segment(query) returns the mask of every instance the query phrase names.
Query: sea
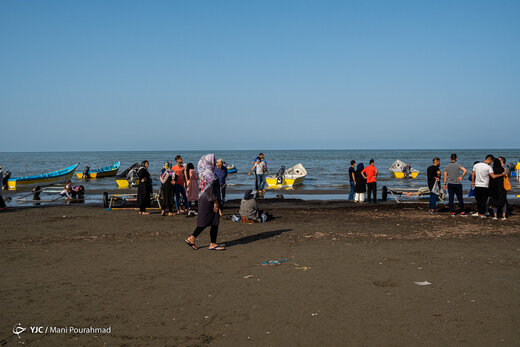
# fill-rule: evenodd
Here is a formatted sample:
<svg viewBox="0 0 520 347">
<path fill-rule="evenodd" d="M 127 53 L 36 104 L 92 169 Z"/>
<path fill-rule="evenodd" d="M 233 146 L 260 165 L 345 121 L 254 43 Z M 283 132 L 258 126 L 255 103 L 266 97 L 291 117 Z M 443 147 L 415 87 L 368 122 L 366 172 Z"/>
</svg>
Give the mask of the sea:
<svg viewBox="0 0 520 347">
<path fill-rule="evenodd" d="M 378 181 L 378 188 L 385 186 L 393 188 L 416 188 L 426 186 L 426 168 L 431 165 L 433 157 L 440 157 L 442 167 L 450 162 L 450 154 L 456 153 L 461 164 L 470 171 L 475 161 L 482 161 L 487 153 L 506 157 L 508 163 L 520 161 L 520 149 L 470 150 L 466 149 L 450 150 L 408 150 L 384 149 L 380 150 L 263 150 L 270 174 L 275 174 L 282 165 L 288 168 L 300 162 L 307 170 L 308 174 L 302 185 L 296 186 L 292 189 L 279 191 L 269 190 L 266 197 L 282 194 L 287 198 L 316 199 L 346 199 L 345 193 L 349 190 L 348 171 L 351 160 L 368 165 L 369 159 L 374 159 L 379 172 Z M 154 186 L 158 186 L 159 174 L 164 162 L 173 161 L 176 155 L 182 155 L 185 164 L 192 162 L 197 168 L 197 163 L 201 156 L 208 153 L 214 153 L 216 158 L 223 158 L 227 163 L 235 165 L 239 172 L 228 175 L 228 198 L 239 198 L 246 189 L 254 189 L 255 180 L 254 175 L 247 176 L 260 150 L 234 150 L 174 151 L 99 151 L 77 152 L 0 152 L 0 163 L 4 170 L 10 170 L 13 177 L 40 174 L 69 166 L 76 163 L 80 163 L 77 170 L 81 173 L 87 164 L 93 169 L 109 165 L 117 161 L 121 162 L 120 172 L 133 164 L 147 160 L 151 163 L 149 170 L 154 180 Z M 114 177 L 79 181 L 74 174 L 72 181 L 75 185 L 83 184 L 88 195 L 89 190 L 96 191 L 96 196 L 90 199 L 102 201 L 100 191 L 113 191 L 118 189 Z M 416 179 L 393 179 L 389 167 L 398 158 L 421 172 Z M 511 195 L 520 194 L 520 186 L 515 179 L 511 180 L 513 188 Z M 465 192 L 469 191 L 471 184 L 466 177 L 463 182 Z"/>
</svg>

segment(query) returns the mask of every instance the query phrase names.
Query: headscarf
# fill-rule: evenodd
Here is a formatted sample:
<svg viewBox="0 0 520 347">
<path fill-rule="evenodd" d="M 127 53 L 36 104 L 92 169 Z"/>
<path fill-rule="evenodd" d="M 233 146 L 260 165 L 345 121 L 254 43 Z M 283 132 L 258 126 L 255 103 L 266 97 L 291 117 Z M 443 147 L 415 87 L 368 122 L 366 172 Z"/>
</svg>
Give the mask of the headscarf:
<svg viewBox="0 0 520 347">
<path fill-rule="evenodd" d="M 215 154 L 207 154 L 202 156 L 198 163 L 198 173 L 200 180 L 200 190 L 199 197 L 207 190 L 216 179 L 216 176 L 214 172 L 215 164 Z"/>
<path fill-rule="evenodd" d="M 361 172 L 364 168 L 364 164 L 363 163 L 359 163 L 357 166 L 356 170 L 357 172 Z"/>
<path fill-rule="evenodd" d="M 249 200 L 253 198 L 254 198 L 254 192 L 251 190 L 247 190 L 244 195 L 243 199 L 245 200 Z"/>
<path fill-rule="evenodd" d="M 186 172 L 188 180 L 190 179 L 190 171 L 193 170 L 194 170 L 194 166 L 191 162 L 186 165 Z"/>
<path fill-rule="evenodd" d="M 502 164 L 500 160 L 501 159 L 495 158 L 493 162 L 493 170 L 495 174 L 499 174 L 503 172 L 504 172 L 504 167 L 503 169 Z"/>
</svg>

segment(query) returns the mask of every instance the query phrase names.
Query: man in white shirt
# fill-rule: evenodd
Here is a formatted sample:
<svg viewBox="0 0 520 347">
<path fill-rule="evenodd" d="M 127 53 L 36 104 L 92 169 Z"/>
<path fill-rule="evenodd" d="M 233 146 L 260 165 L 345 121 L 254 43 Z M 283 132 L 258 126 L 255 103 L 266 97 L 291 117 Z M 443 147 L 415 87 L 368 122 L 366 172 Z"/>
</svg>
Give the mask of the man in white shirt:
<svg viewBox="0 0 520 347">
<path fill-rule="evenodd" d="M 493 178 L 497 178 L 505 175 L 505 171 L 501 174 L 495 174 L 492 169 L 491 164 L 494 159 L 494 155 L 488 154 L 483 162 L 478 163 L 474 165 L 472 175 L 472 186 L 474 187 L 475 197 L 477 204 L 477 208 L 478 212 L 472 215 L 474 216 L 478 216 L 485 219 L 485 208 L 488 196 L 488 190 L 490 177 Z"/>
</svg>

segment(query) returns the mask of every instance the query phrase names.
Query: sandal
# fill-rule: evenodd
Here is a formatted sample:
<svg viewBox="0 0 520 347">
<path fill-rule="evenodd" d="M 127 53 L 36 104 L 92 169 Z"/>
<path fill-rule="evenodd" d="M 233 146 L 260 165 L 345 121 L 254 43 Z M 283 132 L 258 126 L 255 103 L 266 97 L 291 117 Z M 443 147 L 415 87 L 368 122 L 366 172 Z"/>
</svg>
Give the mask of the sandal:
<svg viewBox="0 0 520 347">
<path fill-rule="evenodd" d="M 227 249 L 223 246 L 217 245 L 219 246 L 212 247 L 207 249 L 214 251 L 223 251 Z"/>
<path fill-rule="evenodd" d="M 187 239 L 184 240 L 185 242 L 191 249 L 196 250 L 198 249 L 196 245 L 194 243 L 190 243 Z"/>
</svg>

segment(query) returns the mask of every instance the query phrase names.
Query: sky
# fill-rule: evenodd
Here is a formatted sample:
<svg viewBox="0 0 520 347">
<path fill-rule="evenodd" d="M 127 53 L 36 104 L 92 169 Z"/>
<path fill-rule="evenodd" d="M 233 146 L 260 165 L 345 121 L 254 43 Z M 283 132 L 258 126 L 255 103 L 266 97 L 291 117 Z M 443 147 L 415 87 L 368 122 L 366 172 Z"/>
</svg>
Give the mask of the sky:
<svg viewBox="0 0 520 347">
<path fill-rule="evenodd" d="M 268 149 L 520 148 L 520 1 L 233 1 L 28 1 L 0 0 L 0 151 L 166 150 L 215 149 Z"/>
</svg>

